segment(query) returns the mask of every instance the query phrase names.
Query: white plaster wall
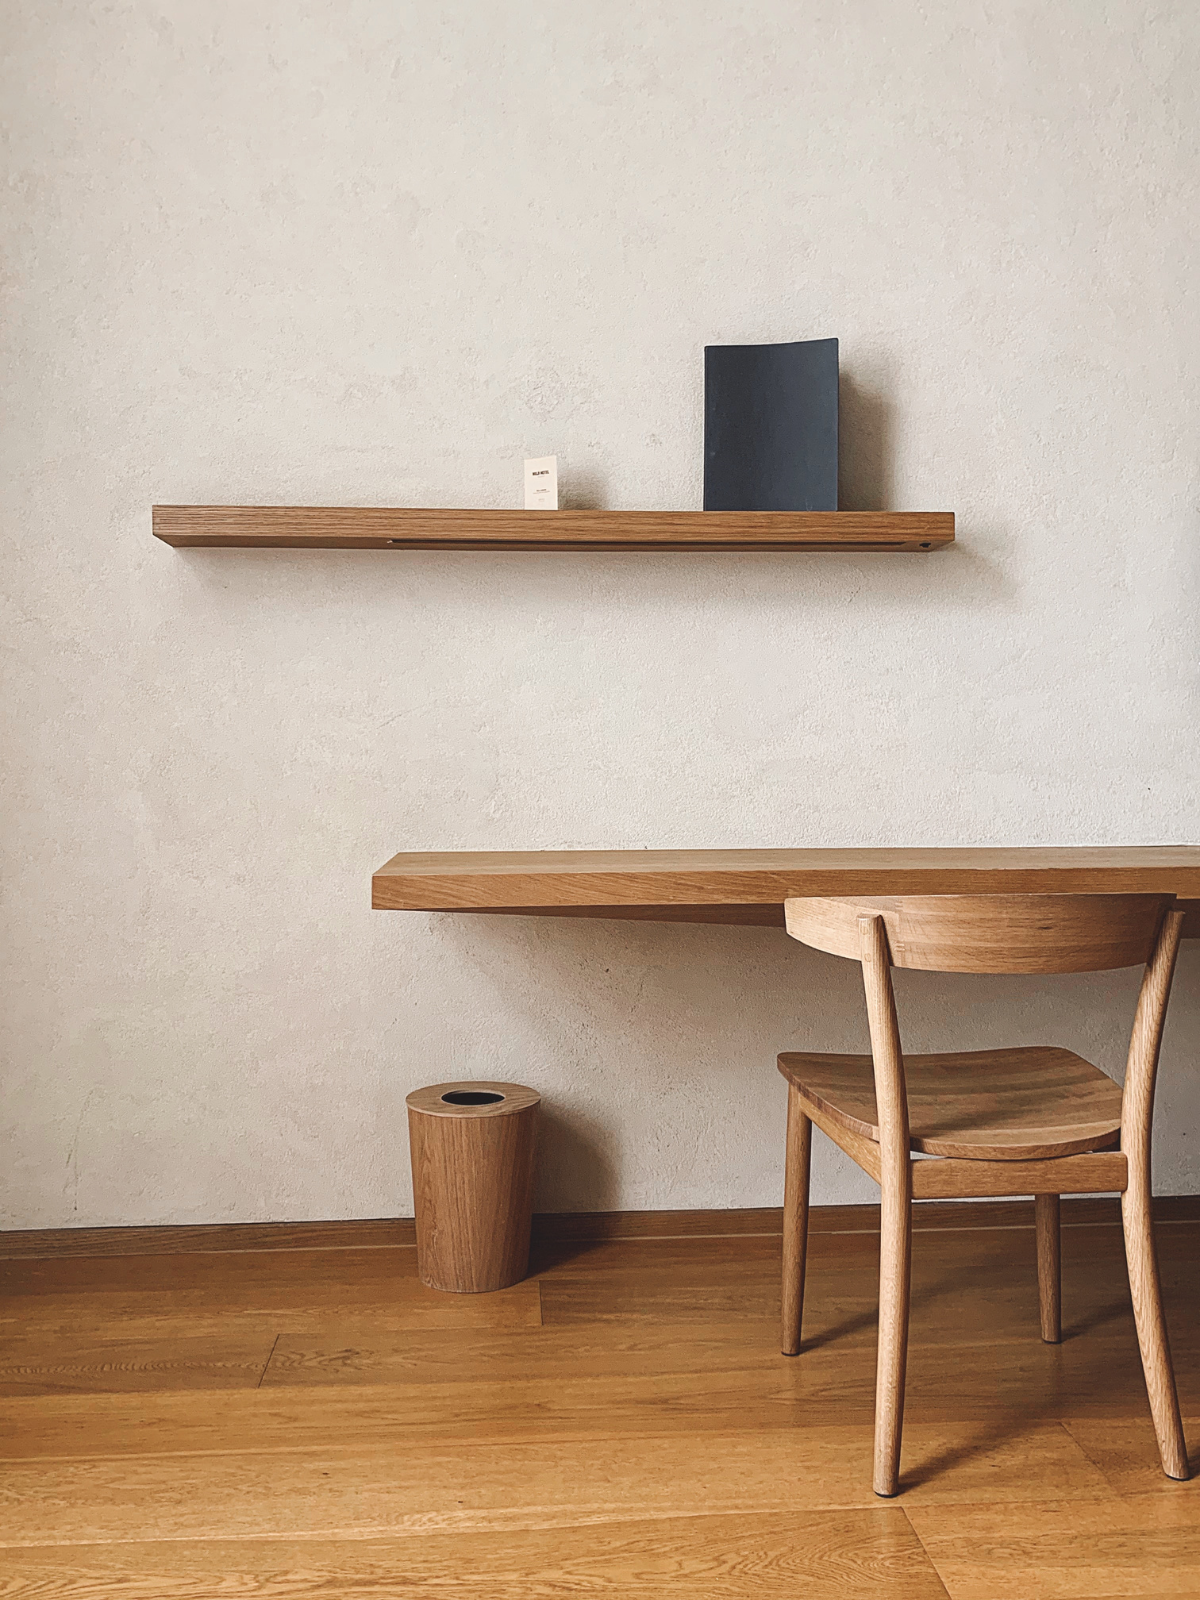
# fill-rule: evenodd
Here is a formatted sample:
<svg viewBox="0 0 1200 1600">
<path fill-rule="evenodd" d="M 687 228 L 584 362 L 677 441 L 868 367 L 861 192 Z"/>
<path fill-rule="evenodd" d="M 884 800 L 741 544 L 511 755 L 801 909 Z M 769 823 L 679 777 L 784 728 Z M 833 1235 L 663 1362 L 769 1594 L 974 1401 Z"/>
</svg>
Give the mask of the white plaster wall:
<svg viewBox="0 0 1200 1600">
<path fill-rule="evenodd" d="M 778 1203 L 783 1101 L 774 1052 L 865 1039 L 855 970 L 767 931 L 371 914 L 369 874 L 397 849 L 1197 842 L 1200 385 L 1196 286 L 1198 10 L 1131 0 L 991 4 L 960 0 L 678 0 L 425 4 L 379 0 L 9 0 L 6 31 L 4 692 L 4 1226 L 369 1216 L 410 1210 L 403 1095 L 447 1076 L 512 1076 L 544 1092 L 550 1128 L 540 1204 L 553 1208 L 731 1206 Z M 831 336 L 842 339 L 846 505 L 956 510 L 961 545 L 937 556 L 173 552 L 150 539 L 151 502 L 519 505 L 523 456 L 557 451 L 574 502 L 652 509 L 700 504 L 702 344 Z M 1119 1074 L 1136 973 L 1043 983 L 903 976 L 901 1002 L 913 1048 L 1060 1040 Z M 1158 1187 L 1200 1188 L 1200 948 L 1181 963 L 1161 1082 Z M 872 1188 L 824 1145 L 815 1166 L 817 1200 L 868 1199 Z"/>
</svg>

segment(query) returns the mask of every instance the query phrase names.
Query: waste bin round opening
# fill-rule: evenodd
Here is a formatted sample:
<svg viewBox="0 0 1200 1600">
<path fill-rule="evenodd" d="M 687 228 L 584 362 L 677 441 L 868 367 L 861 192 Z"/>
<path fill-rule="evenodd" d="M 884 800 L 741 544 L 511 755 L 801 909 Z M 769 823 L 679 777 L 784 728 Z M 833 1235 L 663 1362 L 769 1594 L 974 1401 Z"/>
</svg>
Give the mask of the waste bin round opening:
<svg viewBox="0 0 1200 1600">
<path fill-rule="evenodd" d="M 441 1096 L 442 1101 L 448 1104 L 462 1106 L 474 1106 L 500 1103 L 506 1098 L 503 1094 L 487 1091 L 454 1090 Z"/>
</svg>

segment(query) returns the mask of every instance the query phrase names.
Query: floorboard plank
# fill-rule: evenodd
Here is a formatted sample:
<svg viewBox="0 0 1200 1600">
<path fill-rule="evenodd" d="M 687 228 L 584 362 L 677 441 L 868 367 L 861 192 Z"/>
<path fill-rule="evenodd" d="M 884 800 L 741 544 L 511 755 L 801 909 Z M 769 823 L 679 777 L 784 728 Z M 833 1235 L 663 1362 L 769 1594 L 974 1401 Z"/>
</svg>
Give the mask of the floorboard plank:
<svg viewBox="0 0 1200 1600">
<path fill-rule="evenodd" d="M 443 1531 L 499 1531 L 690 1515 L 702 1508 L 706 1515 L 871 1508 L 872 1428 L 866 1426 L 590 1439 L 503 1445 L 406 1441 L 372 1448 L 346 1443 L 276 1452 L 247 1450 L 209 1457 L 192 1455 L 117 1456 L 6 1464 L 0 1512 L 0 1545 L 84 1544 L 159 1539 L 391 1537 Z M 1095 1500 L 1109 1493 L 1101 1473 L 1063 1428 L 1037 1425 L 1009 1437 L 958 1425 L 910 1430 L 904 1484 L 913 1503 L 1026 1499 L 1053 1492 L 1061 1499 Z"/>
<path fill-rule="evenodd" d="M 131 1337 L 124 1329 L 62 1330 L 50 1341 L 44 1332 L 7 1334 L 0 1345 L 0 1396 L 44 1396 L 63 1393 L 139 1393 L 168 1390 L 255 1389 L 263 1377 L 278 1335 L 269 1329 L 244 1331 L 226 1326 L 211 1334 L 187 1334 L 178 1330 L 152 1338 Z"/>
<path fill-rule="evenodd" d="M 450 1295 L 425 1287 L 417 1276 L 414 1250 L 381 1248 L 345 1252 L 303 1251 L 187 1255 L 176 1258 L 137 1256 L 114 1258 L 21 1259 L 0 1263 L 0 1329 L 7 1338 L 19 1330 L 70 1330 L 83 1318 L 94 1326 L 128 1327 L 136 1323 L 203 1320 L 211 1327 L 215 1317 L 235 1322 L 254 1317 L 275 1327 L 362 1312 L 387 1319 L 393 1327 L 538 1327 L 541 1321 L 539 1284 L 534 1277 L 490 1295 Z"/>
<path fill-rule="evenodd" d="M 1179 1484 L 1171 1497 L 1041 1504 L 905 1507 L 911 1522 L 953 1600 L 1092 1600 L 1096 1596 L 1115 1597 L 1186 1595 L 1200 1594 L 1200 1496 L 1195 1485 Z"/>
<path fill-rule="evenodd" d="M 1153 1495 L 1178 1495 L 1179 1484 L 1163 1475 L 1153 1432 L 1142 1423 L 1105 1415 L 1091 1418 L 1072 1417 L 1064 1419 L 1063 1425 L 1102 1473 L 1112 1491 L 1122 1496 Z M 1183 1423 L 1193 1481 L 1200 1479 L 1200 1409 L 1190 1415 L 1185 1411 Z"/>
<path fill-rule="evenodd" d="M 1064 1343 L 1047 1347 L 1039 1339 L 1033 1237 L 1030 1228 L 930 1228 L 914 1240 L 913 1311 L 901 1501 L 885 1507 L 870 1493 L 878 1236 L 858 1231 L 814 1235 L 802 1356 L 777 1354 L 778 1237 L 551 1239 L 538 1248 L 535 1276 L 497 1295 L 442 1295 L 419 1284 L 414 1251 L 390 1246 L 12 1260 L 0 1266 L 1 1594 L 148 1597 L 360 1595 L 684 1597 L 869 1594 L 1071 1600 L 1200 1594 L 1196 1485 L 1169 1484 L 1159 1473 L 1125 1281 L 1121 1229 L 1102 1219 L 1063 1230 Z M 1200 1444 L 1200 1225 L 1181 1220 L 1158 1229 L 1168 1320 L 1193 1456 Z"/>
<path fill-rule="evenodd" d="M 251 1440 L 260 1448 L 312 1447 L 347 1434 L 378 1444 L 438 1439 L 508 1441 L 613 1437 L 630 1434 L 736 1432 L 749 1427 L 768 1431 L 871 1423 L 874 1401 L 874 1362 L 870 1350 L 847 1352 L 833 1345 L 797 1358 L 726 1368 L 545 1378 L 311 1386 L 264 1384 L 257 1392 L 237 1389 L 138 1395 L 61 1395 L 0 1401 L 0 1455 L 13 1460 L 83 1453 L 85 1439 L 94 1454 L 237 1450 Z M 1014 1346 L 977 1350 L 949 1364 L 934 1351 L 912 1353 L 907 1416 L 908 1424 L 987 1423 L 994 1433 L 1020 1434 L 1029 1424 L 1071 1417 L 1150 1419 L 1136 1351 L 1094 1337 L 1077 1348 L 1036 1345 L 1019 1357 Z"/>
<path fill-rule="evenodd" d="M 946 1592 L 899 1508 L 878 1507 L 838 1513 L 713 1516 L 474 1535 L 467 1545 L 460 1534 L 435 1534 L 389 1542 L 343 1540 L 192 1542 L 40 1549 L 8 1554 L 4 1593 L 7 1600 L 55 1595 L 128 1600 L 209 1600 L 215 1595 L 255 1596 L 255 1600 L 297 1600 L 310 1596 L 380 1600 L 400 1593 L 466 1600 L 561 1600 L 565 1595 L 621 1600 L 793 1600 L 800 1594 L 839 1596 L 839 1600 L 944 1600 Z"/>
</svg>

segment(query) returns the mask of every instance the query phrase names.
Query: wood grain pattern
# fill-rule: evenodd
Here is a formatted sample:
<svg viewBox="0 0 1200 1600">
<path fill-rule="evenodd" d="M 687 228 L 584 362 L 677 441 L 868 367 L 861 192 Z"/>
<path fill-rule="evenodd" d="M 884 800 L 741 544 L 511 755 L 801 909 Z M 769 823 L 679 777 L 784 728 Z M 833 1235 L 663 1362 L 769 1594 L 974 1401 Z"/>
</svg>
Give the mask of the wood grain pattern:
<svg viewBox="0 0 1200 1600">
<path fill-rule="evenodd" d="M 27 1258 L 115 1257 L 133 1255 L 217 1254 L 322 1249 L 341 1250 L 415 1248 L 415 1224 L 412 1218 L 372 1220 L 78 1228 L 0 1231 L 0 1261 Z M 781 1207 L 756 1208 L 534 1213 L 532 1230 L 534 1242 L 592 1241 L 601 1239 L 779 1234 L 782 1228 Z M 922 1203 L 914 1214 L 914 1229 L 942 1227 L 1033 1227 L 1032 1208 L 1013 1201 L 998 1202 L 996 1207 L 931 1201 Z M 878 1206 L 850 1205 L 810 1208 L 809 1229 L 820 1232 L 878 1230 Z M 1069 1199 L 1063 1225 L 1072 1226 L 1095 1221 L 1120 1221 L 1116 1201 Z M 1157 1197 L 1153 1202 L 1155 1223 L 1200 1220 L 1200 1195 Z"/>
<path fill-rule="evenodd" d="M 891 980 L 887 932 L 882 915 L 863 915 L 857 920 L 858 952 L 862 965 L 878 1105 L 879 1178 L 881 1191 L 879 1323 L 877 1363 L 873 1489 L 878 1496 L 893 1497 L 898 1491 L 909 1326 L 912 1219 L 912 1181 L 911 1138 L 905 1065 Z"/>
<path fill-rule="evenodd" d="M 863 917 L 877 917 L 884 923 L 890 964 L 897 968 L 983 974 L 1052 974 L 1110 970 L 1148 962 L 1171 897 L 1165 895 L 1048 893 L 1037 895 L 992 894 L 980 899 L 966 894 L 938 893 L 930 895 L 885 895 L 848 898 L 795 898 L 785 902 L 785 926 L 792 937 L 828 953 L 857 960 L 859 953 L 859 925 Z"/>
<path fill-rule="evenodd" d="M 761 1343 L 744 1319 L 717 1320 L 685 1330 L 667 1318 L 655 1324 L 643 1318 L 638 1326 L 593 1325 L 568 1319 L 533 1330 L 499 1331 L 485 1337 L 477 1330 L 440 1330 L 436 1333 L 384 1334 L 366 1318 L 342 1322 L 333 1318 L 303 1333 L 281 1333 L 263 1383 L 263 1389 L 404 1386 L 450 1383 L 468 1376 L 478 1384 L 570 1382 L 584 1372 L 596 1386 L 684 1373 L 708 1374 L 733 1367 L 767 1373 L 777 1370 L 777 1357 L 769 1342 Z M 759 1261 L 751 1284 L 766 1283 L 767 1265 Z M 596 1270 L 597 1291 L 602 1293 L 610 1274 L 602 1267 Z M 576 1296 L 562 1296 L 559 1303 L 567 1307 Z M 578 1286 L 579 1277 L 556 1280 Z"/>
<path fill-rule="evenodd" d="M 1059 1196 L 1089 1188 L 1120 1190 L 1129 1282 L 1146 1384 L 1165 1474 L 1185 1480 L 1189 1471 L 1163 1310 L 1152 1224 L 1150 1145 L 1154 1084 L 1161 1037 L 1185 915 L 1164 897 L 1096 895 L 1088 897 L 945 896 L 790 899 L 785 903 L 786 929 L 796 939 L 861 964 L 871 1043 L 871 1056 L 784 1054 L 778 1064 L 789 1083 L 789 1129 L 785 1165 L 807 1169 L 809 1155 L 790 1134 L 795 1111 L 815 1122 L 881 1186 L 881 1209 L 874 1489 L 882 1497 L 898 1492 L 908 1332 L 912 1202 L 916 1196 L 1035 1195 L 1040 1322 L 1045 1342 L 1060 1340 Z M 1043 1049 L 905 1058 L 902 1048 L 890 970 L 896 962 L 932 971 L 1058 973 L 1127 965 L 1138 958 L 1147 961 L 1133 1026 L 1124 1091 L 1070 1051 Z M 800 1348 L 793 1285 L 799 1239 L 794 1228 L 787 1231 L 782 1294 L 784 1353 Z M 788 1171 L 785 1189 L 794 1190 L 801 1173 Z"/>
<path fill-rule="evenodd" d="M 713 925 L 783 928 L 785 924 L 783 904 L 762 904 L 731 905 L 719 904 L 609 905 L 500 906 L 438 907 L 439 912 L 448 915 L 471 915 L 485 910 L 489 915 L 597 920 L 624 920 L 664 923 L 689 923 Z M 397 909 L 377 905 L 374 909 Z"/>
<path fill-rule="evenodd" d="M 337 1313 L 346 1318 L 369 1306 L 394 1329 L 537 1326 L 541 1320 L 537 1282 L 527 1281 L 488 1296 L 449 1296 L 424 1286 L 417 1276 L 416 1250 L 375 1248 L 366 1250 L 199 1253 L 179 1257 L 139 1256 L 15 1259 L 0 1264 L 0 1335 L 40 1328 L 51 1334 L 71 1327 L 83 1302 L 92 1309 L 92 1316 L 153 1339 L 170 1324 L 187 1318 L 215 1334 L 226 1319 L 245 1329 L 269 1326 L 275 1331 Z"/>
<path fill-rule="evenodd" d="M 910 1509 L 908 1516 L 954 1600 L 1093 1600 L 1102 1596 L 1125 1600 L 1138 1596 L 1161 1600 L 1200 1593 L 1200 1504 L 1195 1495 L 1165 1498 L 1104 1499 L 1092 1505 L 1047 1503 L 1017 1507 L 971 1506 Z"/>
<path fill-rule="evenodd" d="M 700 1436 L 663 1434 L 591 1439 L 587 1476 L 578 1481 L 580 1450 L 574 1439 L 487 1443 L 468 1450 L 454 1443 L 398 1441 L 393 1447 L 332 1443 L 323 1453 L 246 1452 L 236 1458 L 163 1457 L 45 1461 L 6 1465 L 4 1502 L 0 1509 L 0 1546 L 138 1542 L 150 1527 L 158 1539 L 187 1540 L 405 1537 L 436 1533 L 479 1534 L 656 1520 L 703 1509 L 705 1516 L 750 1516 L 875 1505 L 861 1480 L 871 1452 L 870 1429 L 769 1430 Z M 1107 1492 L 1103 1476 L 1064 1428 L 1034 1425 L 1021 1445 L 999 1437 L 980 1447 L 969 1426 L 915 1427 L 913 1503 L 954 1505 L 980 1497 L 1011 1503 L 1028 1499 L 1031 1482 L 1054 1473 L 1062 1501 L 1086 1501 Z M 963 1477 L 954 1485 L 924 1468 L 948 1452 L 963 1455 Z M 205 1495 L 190 1495 L 187 1482 L 204 1471 Z"/>
<path fill-rule="evenodd" d="M 869 1206 L 811 1213 L 805 1350 L 798 1362 L 776 1354 L 781 1238 L 744 1229 L 722 1236 L 654 1237 L 557 1240 L 534 1279 L 491 1297 L 435 1296 L 417 1282 L 412 1248 L 241 1252 L 9 1261 L 2 1290 L 6 1348 L 73 1371 L 71 1390 L 0 1398 L 0 1564 L 5 1594 L 173 1597 L 421 1594 L 656 1596 L 678 1600 L 749 1595 L 774 1600 L 798 1594 L 1164 1596 L 1194 1588 L 1196 1489 L 1161 1476 L 1121 1273 L 1123 1232 L 1111 1201 L 1064 1204 L 1062 1266 L 1067 1322 L 1061 1347 L 1039 1343 L 1031 1205 L 930 1206 L 914 1230 L 902 1510 L 872 1496 L 877 1215 Z M 1176 1363 L 1188 1417 L 1200 1419 L 1200 1218 L 1188 1199 L 1160 1234 L 1161 1286 L 1177 1336 Z M 413 1324 L 407 1309 L 426 1296 L 459 1313 L 534 1293 L 550 1325 Z M 279 1336 L 262 1389 L 203 1384 L 204 1353 Z M 104 1393 L 107 1365 L 139 1361 L 149 1390 Z M 144 1360 L 149 1327 L 163 1356 Z M 88 1371 L 88 1344 L 104 1358 Z"/>
<path fill-rule="evenodd" d="M 623 1381 L 736 1372 L 764 1380 L 758 1398 L 769 1398 L 781 1372 L 771 1337 L 779 1303 L 776 1276 L 780 1250 L 756 1251 L 752 1259 L 712 1259 L 711 1240 L 667 1258 L 657 1245 L 633 1259 L 625 1246 L 543 1270 L 543 1325 L 540 1329 L 389 1331 L 368 1317 L 330 1317 L 280 1334 L 263 1389 L 443 1384 L 469 1378 L 481 1388 L 531 1383 L 547 1388 L 582 1375 L 617 1408 L 630 1398 Z M 1065 1366 L 1032 1342 L 1037 1314 L 1032 1231 L 974 1232 L 951 1239 L 914 1232 L 911 1329 L 917 1422 L 932 1394 L 922 1374 L 928 1351 L 983 1361 L 982 1380 L 998 1386 L 1005 1371 L 1014 1383 L 1039 1371 L 1048 1385 L 1081 1382 L 1105 1359 L 1113 1369 L 1101 1394 L 1080 1391 L 1092 1411 L 1119 1398 L 1130 1405 L 1153 1449 L 1127 1296 L 1108 1292 L 1122 1265 L 1120 1223 L 1067 1238 L 1065 1276 L 1072 1295 L 1068 1335 L 1090 1328 L 1088 1339 L 1075 1339 Z M 807 1354 L 782 1372 L 788 1394 L 794 1385 L 810 1405 L 852 1382 L 871 1421 L 878 1239 L 814 1234 L 810 1241 L 812 1303 L 806 1324 Z M 1166 1289 L 1178 1316 L 1189 1315 L 1195 1296 L 1178 1281 L 1188 1263 L 1172 1263 Z M 965 1403 L 968 1391 L 950 1387 L 944 1397 Z"/>
<path fill-rule="evenodd" d="M 175 547 L 310 548 L 335 549 L 627 549 L 692 550 L 925 551 L 954 543 L 954 513 L 896 512 L 683 512 L 582 510 L 555 511 L 301 507 L 155 506 L 151 517 L 155 537 Z"/>
<path fill-rule="evenodd" d="M 544 1284 L 546 1315 L 540 1330 L 444 1330 L 398 1334 L 379 1330 L 368 1319 L 338 1320 L 280 1335 L 262 1384 L 263 1390 L 445 1385 L 470 1379 L 482 1397 L 485 1386 L 529 1385 L 525 1392 L 539 1401 L 554 1383 L 571 1383 L 586 1373 L 592 1396 L 606 1396 L 615 1424 L 646 1381 L 687 1378 L 699 1389 L 711 1385 L 715 1374 L 739 1373 L 742 1399 L 755 1406 L 791 1392 L 791 1374 L 780 1390 L 780 1370 L 770 1337 L 778 1255 L 721 1275 L 725 1287 L 744 1296 L 740 1314 L 697 1316 L 698 1291 L 713 1290 L 700 1271 L 666 1267 L 673 1294 L 652 1282 L 653 1263 L 635 1273 L 597 1264 L 591 1273 L 557 1277 Z M 974 1353 L 984 1343 L 995 1351 L 984 1363 L 990 1377 L 1006 1366 L 1018 1373 L 1027 1363 L 1035 1296 L 1011 1292 L 1008 1279 L 1030 1267 L 1029 1240 L 1021 1250 L 984 1252 L 992 1277 L 967 1269 L 963 1282 L 951 1288 L 945 1274 L 961 1255 L 935 1256 L 936 1268 L 918 1245 L 914 1250 L 913 1309 L 910 1338 L 915 1354 L 916 1421 L 929 1395 L 921 1351 Z M 822 1247 L 813 1279 L 821 1299 L 809 1321 L 814 1364 L 795 1380 L 808 1405 L 857 1385 L 864 1408 L 869 1406 L 873 1372 L 875 1291 L 863 1282 L 875 1270 L 875 1251 L 832 1254 Z M 1120 1355 L 1133 1358 L 1123 1390 L 1144 1414 L 1131 1334 L 1120 1341 Z M 952 1479 L 937 1492 L 960 1493 Z M 857 1485 L 866 1504 L 868 1483 Z"/>
<path fill-rule="evenodd" d="M 1035 1223 L 1041 1335 L 1044 1343 L 1059 1344 L 1062 1336 L 1061 1313 L 1061 1232 L 1059 1195 L 1043 1193 L 1035 1196 Z"/>
<path fill-rule="evenodd" d="M 415 1225 L 412 1218 L 387 1219 L 76 1228 L 0 1231 L 0 1260 L 28 1257 L 108 1257 L 130 1255 L 179 1255 L 189 1253 L 217 1254 L 291 1250 L 415 1247 Z"/>
<path fill-rule="evenodd" d="M 1121 1127 L 1122 1087 L 1072 1051 L 1049 1047 L 1026 1047 L 1018 1049 L 904 1056 L 911 1148 L 922 1153 L 978 1160 L 1045 1160 L 1114 1145 Z M 779 1071 L 811 1102 L 849 1130 L 877 1143 L 880 1138 L 873 1063 L 871 1056 L 787 1053 L 778 1058 Z"/>
<path fill-rule="evenodd" d="M 840 849 L 681 851 L 400 853 L 372 877 L 372 903 L 375 909 L 489 912 L 746 923 L 748 911 L 761 911 L 770 924 L 782 926 L 784 901 L 803 896 L 986 894 L 1172 894 L 1200 901 L 1200 847 L 1191 846 L 1010 849 Z M 1200 934 L 1200 913 L 1187 931 Z"/>
<path fill-rule="evenodd" d="M 557 1244 L 618 1239 L 691 1237 L 777 1234 L 782 1226 L 780 1207 L 752 1208 L 625 1211 L 605 1211 L 574 1213 L 534 1213 L 533 1237 L 536 1244 Z M 821 1212 L 822 1225 L 835 1228 L 854 1224 L 861 1208 L 826 1207 Z"/>
<path fill-rule="evenodd" d="M 1129 1179 L 1121 1201 L 1131 1295 L 1151 1410 L 1165 1474 L 1183 1481 L 1190 1475 L 1164 1315 L 1152 1219 L 1151 1139 L 1155 1083 L 1162 1034 L 1182 929 L 1183 915 L 1173 911 L 1166 917 L 1154 954 L 1147 967 L 1138 1000 L 1127 1063 L 1122 1116 L 1122 1144 L 1128 1160 Z"/>
<path fill-rule="evenodd" d="M 445 1292 L 474 1294 L 496 1292 L 519 1282 L 528 1271 L 536 1143 L 540 1098 L 533 1090 L 511 1083 L 475 1080 L 424 1087 L 407 1095 L 419 1273 L 424 1284 Z M 459 1103 L 458 1096 L 489 1097 L 491 1104 Z"/>
<path fill-rule="evenodd" d="M 913 1162 L 913 1198 L 929 1200 L 972 1197 L 989 1197 L 1056 1192 L 1069 1195 L 1123 1193 L 1127 1185 L 1127 1159 L 1121 1151 L 1078 1154 L 1045 1161 L 1014 1161 L 992 1162 L 938 1158 Z"/>
<path fill-rule="evenodd" d="M 138 1600 L 193 1600 L 216 1595 L 256 1596 L 256 1600 L 292 1600 L 307 1594 L 354 1600 L 404 1594 L 432 1594 L 460 1600 L 560 1600 L 566 1595 L 614 1600 L 789 1600 L 798 1593 L 837 1594 L 840 1600 L 876 1600 L 885 1586 L 889 1600 L 945 1600 L 945 1591 L 902 1512 L 883 1509 L 725 1516 L 700 1515 L 473 1535 L 466 1546 L 462 1534 L 433 1532 L 401 1540 L 278 1540 L 86 1547 L 15 1553 L 6 1586 L 8 1595 L 134 1596 Z"/>
<path fill-rule="evenodd" d="M 1062 1424 L 1102 1474 L 1111 1492 L 1121 1496 L 1152 1496 L 1176 1500 L 1180 1493 L 1176 1481 L 1163 1474 L 1156 1438 L 1142 1418 L 1128 1419 L 1113 1416 L 1091 1417 L 1074 1416 Z M 1194 1437 L 1200 1435 L 1200 1419 L 1193 1411 L 1189 1420 L 1189 1429 Z M 1200 1470 L 1200 1452 L 1193 1451 L 1193 1467 Z"/>
<path fill-rule="evenodd" d="M 846 1125 L 842 1119 L 836 1119 L 821 1106 L 807 1099 L 800 1093 L 800 1105 L 805 1115 L 862 1168 L 877 1183 L 881 1182 L 881 1161 L 878 1141 L 860 1134 Z M 879 1214 L 882 1220 L 882 1203 Z"/>
<path fill-rule="evenodd" d="M 782 1221 L 781 1352 L 789 1357 L 798 1354 L 801 1347 L 802 1324 L 808 1229 L 812 1131 L 812 1120 L 807 1116 L 798 1090 L 789 1083 L 785 1167 L 785 1193 Z"/>
<path fill-rule="evenodd" d="M 208 1330 L 161 1329 L 152 1334 L 104 1323 L 91 1328 L 76 1326 L 55 1328 L 51 1336 L 45 1329 L 6 1328 L 0 1346 L 0 1396 L 42 1396 L 75 1392 L 132 1394 L 174 1389 L 200 1390 L 253 1389 L 260 1384 L 279 1336 L 275 1328 L 224 1326 Z"/>
<path fill-rule="evenodd" d="M 581 1478 L 587 1471 L 589 1440 L 699 1436 L 696 1448 L 711 1448 L 703 1436 L 785 1434 L 798 1452 L 808 1430 L 858 1430 L 862 1476 L 855 1490 L 857 1504 L 870 1497 L 875 1361 L 871 1302 L 878 1258 L 873 1254 L 859 1261 L 853 1276 L 866 1319 L 862 1337 L 846 1343 L 843 1318 L 828 1320 L 814 1283 L 808 1350 L 794 1362 L 776 1353 L 777 1287 L 767 1316 L 720 1324 L 742 1334 L 718 1344 L 711 1336 L 718 1324 L 700 1317 L 671 1321 L 670 1298 L 646 1282 L 640 1317 L 589 1320 L 586 1308 L 603 1304 L 603 1280 L 589 1297 L 573 1293 L 574 1315 L 549 1331 L 589 1344 L 580 1333 L 621 1337 L 659 1327 L 673 1336 L 641 1370 L 569 1368 L 564 1356 L 546 1376 L 473 1377 L 469 1346 L 455 1345 L 466 1365 L 430 1381 L 407 1381 L 399 1367 L 378 1369 L 379 1382 L 311 1383 L 237 1390 L 51 1396 L 0 1401 L 5 1461 L 238 1455 L 250 1451 L 281 1457 L 353 1444 L 356 1449 L 477 1447 L 483 1443 L 576 1441 Z M 915 1321 L 910 1344 L 906 1446 L 915 1427 L 961 1427 L 963 1446 L 953 1461 L 926 1459 L 919 1477 L 907 1448 L 902 1484 L 924 1483 L 938 1497 L 955 1498 L 963 1488 L 952 1470 L 961 1459 L 1061 1418 L 1117 1419 L 1139 1425 L 1153 1450 L 1153 1436 L 1127 1307 L 1114 1331 L 1044 1347 L 1036 1335 L 1036 1298 L 1027 1250 L 1018 1262 L 993 1262 L 1013 1298 L 999 1318 L 1007 1337 L 997 1340 L 981 1320 L 958 1342 L 935 1337 L 970 1295 L 974 1273 L 959 1287 L 945 1283 L 945 1271 L 914 1274 L 914 1307 L 930 1296 L 920 1323 L 934 1336 L 927 1345 Z M 1089 1316 L 1105 1310 L 1106 1300 L 1083 1294 Z M 683 1359 L 699 1336 L 708 1358 Z M 1195 1380 L 1187 1378 L 1188 1414 L 1195 1417 Z M 1195 1306 L 1186 1289 L 1175 1292 L 1179 1308 Z M 1017 1276 L 1028 1279 L 1029 1295 L 1017 1291 Z M 768 1269 L 777 1280 L 778 1256 Z"/>
</svg>

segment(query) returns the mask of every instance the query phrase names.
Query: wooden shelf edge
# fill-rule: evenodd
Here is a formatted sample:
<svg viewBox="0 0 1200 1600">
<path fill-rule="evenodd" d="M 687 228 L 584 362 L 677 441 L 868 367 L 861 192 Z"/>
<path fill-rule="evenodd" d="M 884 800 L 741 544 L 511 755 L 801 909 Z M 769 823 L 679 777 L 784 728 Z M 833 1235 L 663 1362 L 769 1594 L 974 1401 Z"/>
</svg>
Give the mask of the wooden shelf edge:
<svg viewBox="0 0 1200 1600">
<path fill-rule="evenodd" d="M 955 518 L 950 512 L 733 512 L 516 511 L 385 508 L 181 506 L 153 506 L 153 536 L 176 548 L 518 550 L 763 550 L 881 552 L 926 552 L 955 542 Z"/>
<path fill-rule="evenodd" d="M 713 850 L 690 851 L 400 852 L 372 874 L 372 907 L 381 911 L 713 923 L 782 928 L 784 900 L 796 895 L 1142 893 L 1175 894 L 1186 917 L 1184 938 L 1200 938 L 1200 846 L 1174 846 L 997 848 Z"/>
</svg>

